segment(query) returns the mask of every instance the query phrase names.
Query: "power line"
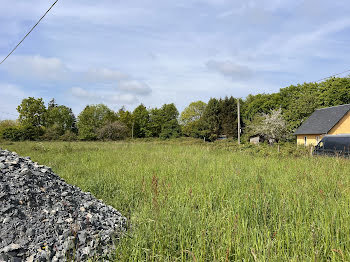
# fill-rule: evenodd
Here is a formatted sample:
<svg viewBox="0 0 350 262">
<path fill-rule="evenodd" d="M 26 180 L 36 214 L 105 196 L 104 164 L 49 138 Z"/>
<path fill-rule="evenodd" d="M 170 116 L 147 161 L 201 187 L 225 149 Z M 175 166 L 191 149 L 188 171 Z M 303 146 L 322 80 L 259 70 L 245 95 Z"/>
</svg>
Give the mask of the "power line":
<svg viewBox="0 0 350 262">
<path fill-rule="evenodd" d="M 315 82 L 321 82 L 319 81 L 325 80 L 329 78 L 337 76 L 343 74 L 347 72 L 350 72 L 350 70 L 346 70 L 346 71 L 332 75 L 328 77 L 323 78 Z"/>
<path fill-rule="evenodd" d="M 17 48 L 25 39 L 34 29 L 41 21 L 46 15 L 53 7 L 58 1 L 59 0 L 56 0 L 51 6 L 45 13 L 31 29 L 22 39 L 11 51 L 0 63 L 0 65 L 14 52 Z"/>
<path fill-rule="evenodd" d="M 13 116 L 16 116 L 17 118 L 18 114 L 17 115 L 15 114 L 10 113 L 6 112 L 0 111 L 1 114 L 5 114 Z"/>
</svg>

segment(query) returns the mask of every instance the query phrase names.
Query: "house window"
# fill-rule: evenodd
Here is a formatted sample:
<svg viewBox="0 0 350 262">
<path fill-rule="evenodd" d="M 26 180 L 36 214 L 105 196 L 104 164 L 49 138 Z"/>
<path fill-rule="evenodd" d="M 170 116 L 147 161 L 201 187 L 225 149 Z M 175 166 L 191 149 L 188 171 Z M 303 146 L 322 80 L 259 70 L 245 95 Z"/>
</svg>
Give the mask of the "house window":
<svg viewBox="0 0 350 262">
<path fill-rule="evenodd" d="M 316 144 L 318 144 L 320 140 L 320 137 L 318 136 L 316 136 Z"/>
<path fill-rule="evenodd" d="M 307 137 L 305 135 L 304 140 L 304 144 L 306 147 L 307 143 Z"/>
</svg>

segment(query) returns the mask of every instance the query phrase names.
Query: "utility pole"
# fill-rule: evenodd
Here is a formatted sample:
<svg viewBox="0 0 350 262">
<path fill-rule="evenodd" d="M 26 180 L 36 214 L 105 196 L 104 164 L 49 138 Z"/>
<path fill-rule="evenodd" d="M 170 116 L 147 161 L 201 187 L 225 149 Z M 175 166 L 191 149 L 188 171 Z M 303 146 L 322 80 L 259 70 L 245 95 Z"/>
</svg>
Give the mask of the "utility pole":
<svg viewBox="0 0 350 262">
<path fill-rule="evenodd" d="M 134 137 L 134 121 L 132 124 L 132 140 Z"/>
<path fill-rule="evenodd" d="M 238 97 L 237 102 L 237 115 L 238 131 L 238 143 L 240 146 L 240 132 L 241 128 L 240 123 L 240 100 Z"/>
</svg>

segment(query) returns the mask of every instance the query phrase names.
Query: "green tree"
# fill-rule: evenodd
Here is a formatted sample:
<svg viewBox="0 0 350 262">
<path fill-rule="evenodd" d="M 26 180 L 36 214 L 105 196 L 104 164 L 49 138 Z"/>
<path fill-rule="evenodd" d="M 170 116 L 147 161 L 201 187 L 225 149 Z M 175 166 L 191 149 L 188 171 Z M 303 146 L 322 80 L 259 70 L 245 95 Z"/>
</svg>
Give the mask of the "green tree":
<svg viewBox="0 0 350 262">
<path fill-rule="evenodd" d="M 146 107 L 142 104 L 137 107 L 134 110 L 132 114 L 134 122 L 134 136 L 138 138 L 142 138 L 150 136 L 149 135 L 149 131 L 148 127 L 149 119 L 149 113 Z"/>
<path fill-rule="evenodd" d="M 195 138 L 201 137 L 201 119 L 204 113 L 207 104 L 201 101 L 197 101 L 195 102 L 191 102 L 189 106 L 184 109 L 180 116 L 180 122 L 182 126 L 182 131 L 186 136 L 197 137 Z"/>
<path fill-rule="evenodd" d="M 49 109 L 54 108 L 58 106 L 58 105 L 53 97 L 48 104 L 48 110 L 51 110 Z"/>
<path fill-rule="evenodd" d="M 256 115 L 254 120 L 252 120 L 248 127 L 252 135 L 259 135 L 263 137 L 271 143 L 278 142 L 286 138 L 288 134 L 287 121 L 283 118 L 281 109 L 272 110 L 269 114 L 262 113 Z"/>
<path fill-rule="evenodd" d="M 320 83 L 319 85 L 320 93 L 320 97 L 319 97 L 322 107 L 327 107 L 345 104 L 350 104 L 350 80 L 349 76 L 344 78 L 332 78 Z"/>
<path fill-rule="evenodd" d="M 57 105 L 54 100 L 55 99 L 52 99 L 49 104 L 45 116 L 46 121 L 45 126 L 49 129 L 54 129 L 58 136 L 62 135 L 67 131 L 77 132 L 75 115 L 73 114 L 72 109 L 67 107 L 63 105 Z"/>
<path fill-rule="evenodd" d="M 238 133 L 237 126 L 237 100 L 231 96 L 232 97 L 225 97 L 224 99 L 220 99 L 219 102 L 220 109 L 219 112 L 219 120 L 220 124 L 219 133 L 222 134 L 226 135 L 229 137 L 237 137 L 237 131 Z"/>
<path fill-rule="evenodd" d="M 202 125 L 201 132 L 202 136 L 206 139 L 213 141 L 216 139 L 219 134 L 220 128 L 220 117 L 219 119 L 220 111 L 220 105 L 219 101 L 215 98 L 211 98 L 208 102 L 201 120 L 201 127 Z"/>
<path fill-rule="evenodd" d="M 133 124 L 133 117 L 131 112 L 127 110 L 126 111 L 124 107 L 120 108 L 117 114 L 118 120 L 118 121 L 124 124 L 127 130 L 127 136 L 131 137 L 131 132 Z"/>
<path fill-rule="evenodd" d="M 98 136 L 99 139 L 104 140 L 120 140 L 126 138 L 128 134 L 128 130 L 126 126 L 121 122 L 119 121 L 114 121 L 116 122 L 106 124 L 104 126 L 97 130 Z"/>
<path fill-rule="evenodd" d="M 268 113 L 272 110 L 281 107 L 282 100 L 280 95 L 278 93 L 274 94 L 266 94 L 248 95 L 246 99 L 243 101 L 242 106 L 242 111 L 241 109 L 242 117 L 246 120 L 251 120 L 256 114 L 263 113 Z"/>
<path fill-rule="evenodd" d="M 10 128 L 14 128 L 18 127 L 18 122 L 14 120 L 4 120 L 0 121 L 0 136 L 2 132 L 5 129 Z"/>
<path fill-rule="evenodd" d="M 285 110 L 284 116 L 288 123 L 288 129 L 292 132 L 318 108 L 321 106 L 322 101 L 320 100 L 318 84 L 314 83 L 304 83 L 304 84 L 296 86 L 293 91 L 293 95 L 288 98 L 288 105 Z"/>
<path fill-rule="evenodd" d="M 45 116 L 46 108 L 42 98 L 35 99 L 34 97 L 29 97 L 27 98 L 22 100 L 21 104 L 17 107 L 17 110 L 19 114 L 19 122 L 24 126 L 42 127 L 45 123 Z"/>
<path fill-rule="evenodd" d="M 82 140 L 93 140 L 97 139 L 97 130 L 106 124 L 111 123 L 117 120 L 117 115 L 110 109 L 105 105 L 99 104 L 97 105 L 89 105 L 85 107 L 83 111 L 79 114 L 78 119 L 79 138 Z"/>
<path fill-rule="evenodd" d="M 179 113 L 175 105 L 176 104 L 170 103 L 172 104 L 164 104 L 161 109 L 162 121 L 161 131 L 159 135 L 159 137 L 163 139 L 179 137 L 181 134 L 181 128 L 178 122 Z"/>
<path fill-rule="evenodd" d="M 149 123 L 148 127 L 149 131 L 149 136 L 154 137 L 159 137 L 162 131 L 162 127 L 164 124 L 164 120 L 163 113 L 162 109 L 154 108 L 152 108 L 149 112 Z"/>
</svg>

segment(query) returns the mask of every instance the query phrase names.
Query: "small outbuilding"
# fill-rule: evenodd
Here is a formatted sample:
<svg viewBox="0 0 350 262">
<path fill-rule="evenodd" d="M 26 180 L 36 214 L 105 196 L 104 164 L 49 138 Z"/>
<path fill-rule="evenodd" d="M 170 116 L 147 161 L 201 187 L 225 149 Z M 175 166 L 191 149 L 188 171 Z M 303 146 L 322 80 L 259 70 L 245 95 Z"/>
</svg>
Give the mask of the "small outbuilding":
<svg viewBox="0 0 350 262">
<path fill-rule="evenodd" d="M 298 128 L 294 134 L 297 136 L 297 144 L 306 146 L 311 145 L 317 145 L 324 135 L 350 134 L 350 104 L 341 105 L 327 108 L 318 109 Z"/>
<path fill-rule="evenodd" d="M 263 141 L 262 137 L 261 137 L 258 135 L 254 136 L 251 136 L 249 139 L 250 143 L 253 144 L 259 144 L 260 142 L 264 142 Z"/>
</svg>

